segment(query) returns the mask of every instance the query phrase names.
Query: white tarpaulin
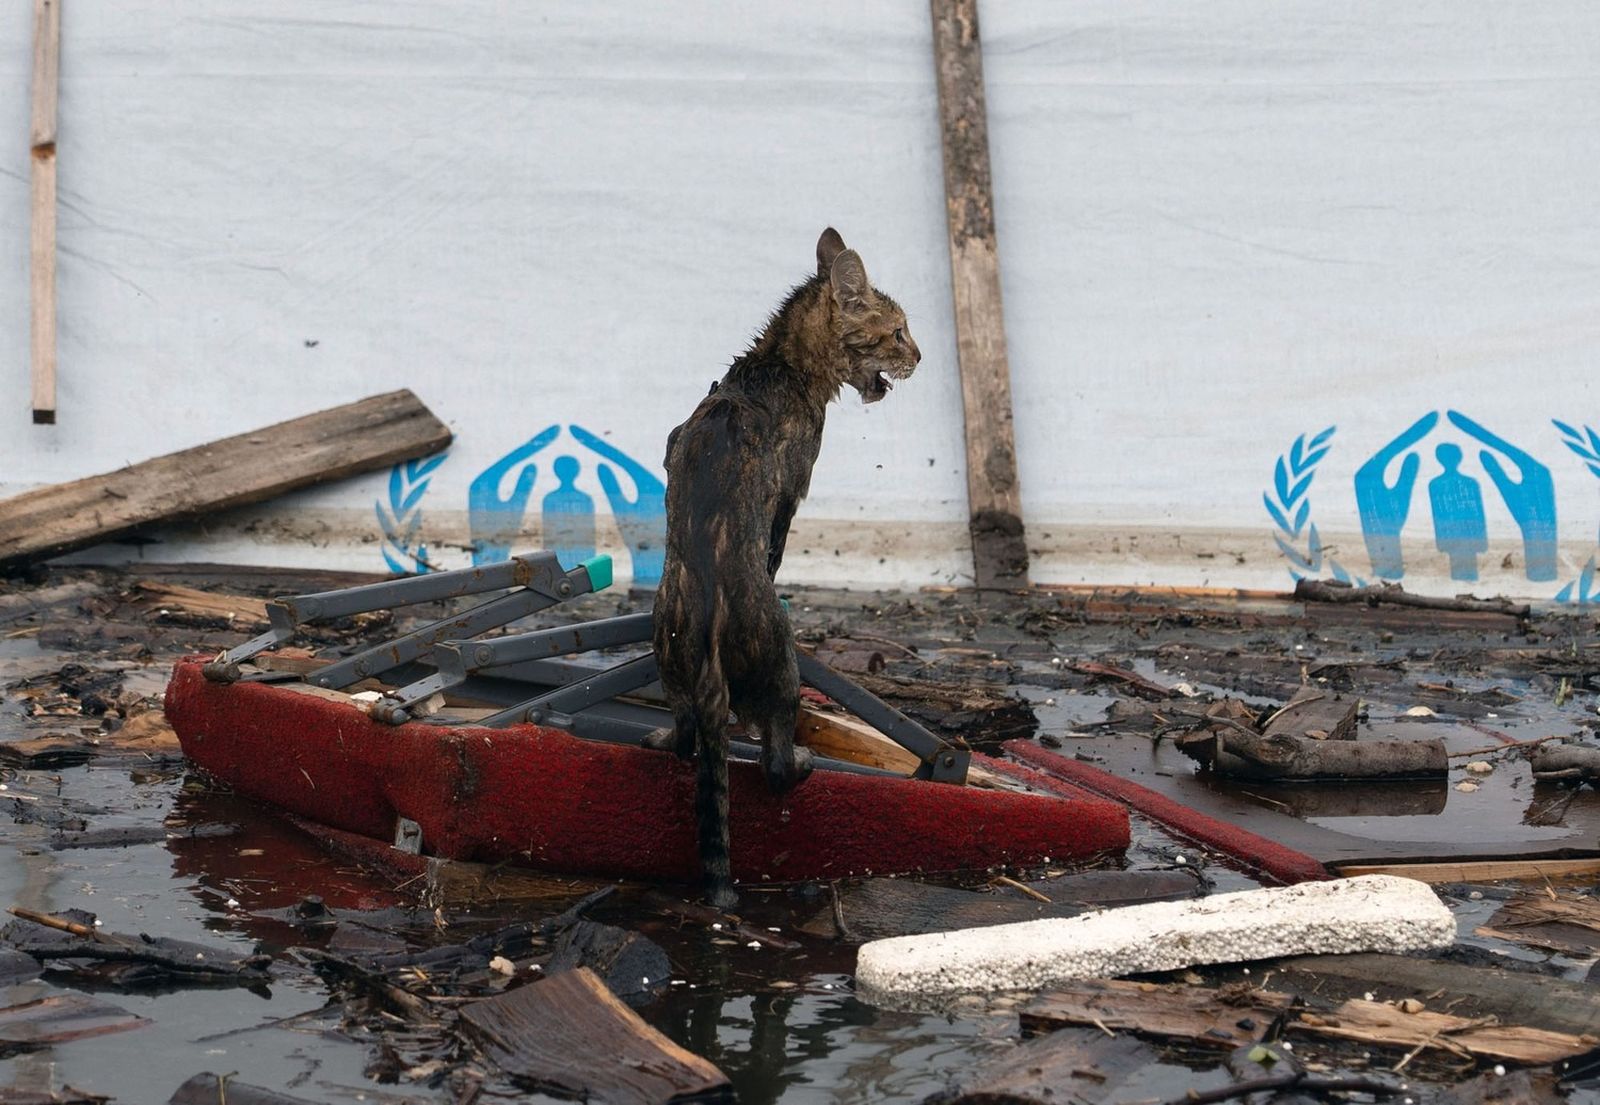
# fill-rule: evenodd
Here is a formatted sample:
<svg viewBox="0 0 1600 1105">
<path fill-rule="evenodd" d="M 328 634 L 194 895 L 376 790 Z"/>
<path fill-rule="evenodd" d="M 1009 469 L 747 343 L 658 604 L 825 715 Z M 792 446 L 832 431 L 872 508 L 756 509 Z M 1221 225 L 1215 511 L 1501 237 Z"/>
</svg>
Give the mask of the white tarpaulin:
<svg viewBox="0 0 1600 1105">
<path fill-rule="evenodd" d="M 930 26 L 925 3 L 799 5 L 80 1 L 63 11 L 60 111 L 60 414 L 57 426 L 32 426 L 28 415 L 27 130 L 31 12 L 14 4 L 0 28 L 0 237 L 0 331 L 13 335 L 0 377 L 0 494 L 90 474 L 399 386 L 409 386 L 457 431 L 448 455 L 159 534 L 161 544 L 84 553 L 368 568 L 458 566 L 535 544 L 615 552 L 620 573 L 648 580 L 658 561 L 663 441 L 811 263 L 817 232 L 835 224 L 907 310 L 925 359 L 917 375 L 872 409 L 848 395 L 835 409 L 781 577 L 796 582 L 917 585 L 970 579 L 959 384 L 955 364 Z M 1587 363 L 1600 349 L 1599 10 L 1579 4 L 1007 2 L 982 7 L 996 205 L 1025 517 L 1036 580 L 1282 586 L 1298 573 L 1400 579 L 1411 589 L 1600 598 L 1591 570 L 1600 518 L 1600 420 Z"/>
</svg>

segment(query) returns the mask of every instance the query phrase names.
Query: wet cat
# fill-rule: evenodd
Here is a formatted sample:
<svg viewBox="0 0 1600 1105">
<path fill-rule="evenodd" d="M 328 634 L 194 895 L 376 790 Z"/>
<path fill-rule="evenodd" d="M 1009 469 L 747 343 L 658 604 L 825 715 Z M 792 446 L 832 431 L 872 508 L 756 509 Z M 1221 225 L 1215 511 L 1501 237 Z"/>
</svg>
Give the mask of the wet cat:
<svg viewBox="0 0 1600 1105">
<path fill-rule="evenodd" d="M 810 773 L 811 754 L 794 743 L 800 693 L 792 630 L 773 583 L 796 509 L 806 495 L 821 442 L 827 405 L 848 384 L 869 404 L 885 398 L 895 382 L 910 376 L 921 358 L 900 306 L 870 284 L 861 257 L 830 227 L 817 242 L 817 274 L 793 290 L 757 339 L 667 440 L 667 535 L 665 565 L 655 603 L 654 647 L 675 725 L 646 742 L 698 761 L 696 811 L 707 898 L 721 909 L 736 903 L 731 873 L 728 816 L 727 724 L 730 708 L 751 735 L 762 741 L 761 766 L 771 791 L 784 794 Z"/>
</svg>

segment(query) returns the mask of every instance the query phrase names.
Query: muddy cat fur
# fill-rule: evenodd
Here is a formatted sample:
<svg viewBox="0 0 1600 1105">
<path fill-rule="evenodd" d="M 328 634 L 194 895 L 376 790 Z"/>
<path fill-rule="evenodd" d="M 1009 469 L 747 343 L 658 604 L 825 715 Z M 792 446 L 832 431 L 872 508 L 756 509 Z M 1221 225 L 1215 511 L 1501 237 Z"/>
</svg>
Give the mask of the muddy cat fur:
<svg viewBox="0 0 1600 1105">
<path fill-rule="evenodd" d="M 794 744 L 800 691 L 792 630 L 773 583 L 796 509 L 807 493 L 821 442 L 827 406 L 848 384 L 868 403 L 877 402 L 913 372 L 921 357 L 900 306 L 870 283 L 861 257 L 830 227 L 817 242 L 817 273 L 792 291 L 759 335 L 685 421 L 670 433 L 665 461 L 667 529 L 665 564 L 655 602 L 654 643 L 663 688 L 674 717 L 673 729 L 651 737 L 650 744 L 697 760 L 696 812 L 706 893 L 711 904 L 727 909 L 736 902 L 730 863 L 727 754 L 729 709 L 761 747 L 761 767 L 771 792 L 786 793 L 810 773 L 810 754 Z"/>
</svg>

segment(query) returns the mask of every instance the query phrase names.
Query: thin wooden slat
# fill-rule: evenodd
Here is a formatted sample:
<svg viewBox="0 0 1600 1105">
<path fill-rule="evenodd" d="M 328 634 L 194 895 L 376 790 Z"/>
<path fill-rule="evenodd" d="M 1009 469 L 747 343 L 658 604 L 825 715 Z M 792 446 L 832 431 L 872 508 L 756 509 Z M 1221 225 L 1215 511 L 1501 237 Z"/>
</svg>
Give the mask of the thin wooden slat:
<svg viewBox="0 0 1600 1105">
<path fill-rule="evenodd" d="M 1027 586 L 1028 567 L 1015 450 L 1013 415 L 994 221 L 977 0 L 931 0 L 957 344 L 964 407 L 969 514 L 977 586 L 981 589 Z"/>
<path fill-rule="evenodd" d="M 35 424 L 54 424 L 56 417 L 56 148 L 60 23 L 60 0 L 35 0 L 35 22 L 31 126 L 30 130 L 31 192 L 30 235 L 32 412 Z"/>
<path fill-rule="evenodd" d="M 1374 874 L 1391 875 L 1413 879 L 1431 884 L 1489 882 L 1505 880 L 1525 880 L 1542 881 L 1546 879 L 1585 878 L 1600 874 L 1600 857 L 1579 859 L 1548 859 L 1386 864 L 1354 864 L 1340 865 L 1337 870 L 1344 877 Z"/>
<path fill-rule="evenodd" d="M 451 432 L 408 390 L 400 390 L 136 464 L 116 471 L 31 491 L 0 502 L 0 569 L 82 548 L 128 533 L 141 526 L 196 517 L 437 452 L 451 442 Z"/>
<path fill-rule="evenodd" d="M 623 1105 L 649 1105 L 684 1100 L 731 1099 L 729 1079 L 711 1063 L 681 1048 L 630 1010 L 588 968 L 579 968 L 461 1008 L 463 1025 L 483 1044 L 489 1058 L 521 1085 L 560 1096 Z"/>
</svg>

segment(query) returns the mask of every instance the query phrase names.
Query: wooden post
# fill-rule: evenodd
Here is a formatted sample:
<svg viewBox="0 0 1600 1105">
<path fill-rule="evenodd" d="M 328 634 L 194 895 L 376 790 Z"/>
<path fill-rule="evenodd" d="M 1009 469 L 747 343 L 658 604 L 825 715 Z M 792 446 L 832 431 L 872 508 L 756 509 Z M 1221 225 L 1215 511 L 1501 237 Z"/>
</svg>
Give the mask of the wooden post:
<svg viewBox="0 0 1600 1105">
<path fill-rule="evenodd" d="M 31 354 L 33 422 L 52 425 L 56 419 L 56 154 L 60 19 L 60 0 L 35 0 L 35 20 L 31 130 Z"/>
<path fill-rule="evenodd" d="M 1014 440 L 1013 419 L 994 221 L 977 0 L 931 0 L 957 344 L 963 396 L 970 530 L 978 589 L 1021 587 L 1028 584 L 1028 554 L 1024 536 Z"/>
</svg>

